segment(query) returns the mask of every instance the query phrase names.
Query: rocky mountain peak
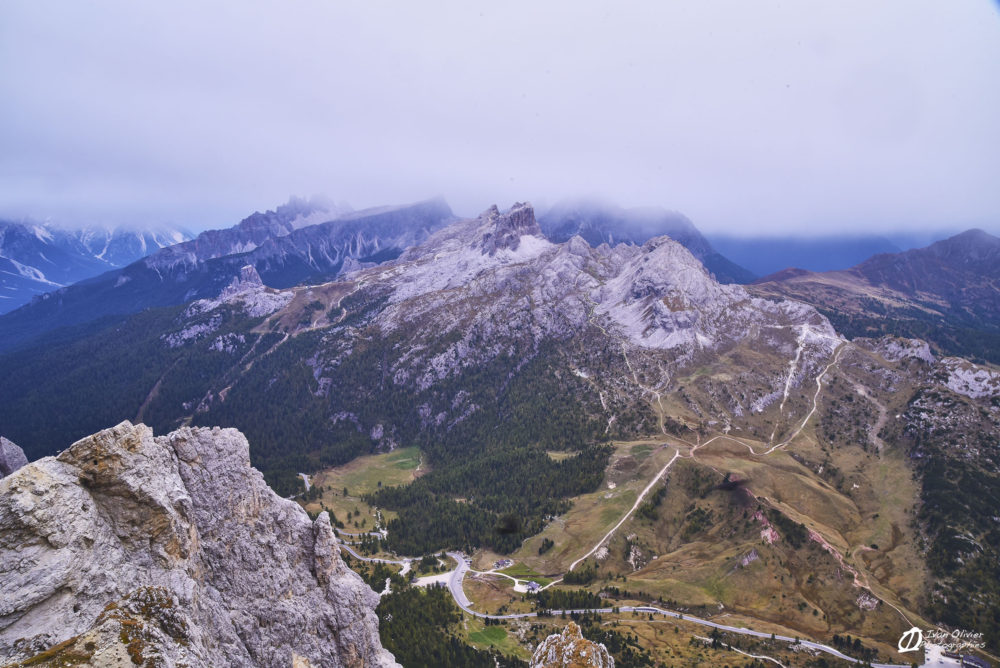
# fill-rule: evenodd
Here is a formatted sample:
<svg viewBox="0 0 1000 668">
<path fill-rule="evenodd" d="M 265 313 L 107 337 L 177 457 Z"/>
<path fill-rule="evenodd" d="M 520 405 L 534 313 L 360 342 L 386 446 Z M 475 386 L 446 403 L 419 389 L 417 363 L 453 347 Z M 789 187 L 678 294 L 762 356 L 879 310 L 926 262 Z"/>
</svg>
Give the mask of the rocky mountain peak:
<svg viewBox="0 0 1000 668">
<path fill-rule="evenodd" d="M 292 195 L 286 203 L 264 212 L 255 212 L 241 221 L 236 227 L 247 232 L 261 231 L 268 236 L 284 236 L 299 228 L 333 219 L 352 212 L 352 208 L 344 203 L 336 203 L 329 199 L 319 196 L 307 198 Z"/>
<path fill-rule="evenodd" d="M 245 265 L 239 269 L 239 273 L 225 289 L 220 293 L 219 298 L 224 299 L 248 292 L 265 288 L 263 282 L 256 268 L 252 265 Z"/>
<path fill-rule="evenodd" d="M 667 236 L 658 236 L 647 241 L 625 261 L 616 279 L 607 283 L 605 301 L 611 303 L 630 303 L 652 297 L 675 297 L 687 304 L 703 304 L 741 298 L 741 289 L 735 286 L 723 286 L 716 282 L 691 252 L 679 243 Z M 680 306 L 675 304 L 673 310 L 679 310 Z"/>
<path fill-rule="evenodd" d="M 525 235 L 541 236 L 541 230 L 535 218 L 534 211 L 531 204 L 516 202 L 507 213 L 501 213 L 495 204 L 479 218 L 485 220 L 489 227 L 483 236 L 482 243 L 482 251 L 491 256 L 495 255 L 497 251 L 502 249 L 517 250 L 520 244 L 521 237 Z"/>
<path fill-rule="evenodd" d="M 10 475 L 28 463 L 25 455 L 22 449 L 14 443 L 4 437 L 0 437 L 0 478 Z"/>
<path fill-rule="evenodd" d="M 0 481 L 0 578 L 5 583 L 0 605 L 0 660 L 6 664 L 53 651 L 95 666 L 110 665 L 123 658 L 150 665 L 395 666 L 393 659 L 380 645 L 374 608 L 378 597 L 342 562 L 325 513 L 314 522 L 294 503 L 276 496 L 249 462 L 249 445 L 236 429 L 185 428 L 157 438 L 148 427 L 125 422 L 79 441 L 55 457 L 43 457 Z"/>
<path fill-rule="evenodd" d="M 561 243 L 578 235 L 595 248 L 603 244 L 614 246 L 621 244 L 641 245 L 651 238 L 666 235 L 690 250 L 693 255 L 722 283 L 747 283 L 753 278 L 751 273 L 720 255 L 688 218 L 679 213 L 656 207 L 623 208 L 614 204 L 594 199 L 578 199 L 559 202 L 540 216 L 540 225 L 543 233 L 550 241 Z"/>
<path fill-rule="evenodd" d="M 548 337 L 564 338 L 595 323 L 610 337 L 626 340 L 646 350 L 661 349 L 678 359 L 703 350 L 723 350 L 751 338 L 767 337 L 767 347 L 780 345 L 770 332 L 807 325 L 822 340 L 820 355 L 838 344 L 832 328 L 818 313 L 801 305 L 754 299 L 740 286 L 719 284 L 690 250 L 668 236 L 653 237 L 640 246 L 627 244 L 590 246 L 579 235 L 556 245 L 540 236 L 531 205 L 519 203 L 503 214 L 495 205 L 476 218 L 458 221 L 436 232 L 426 242 L 407 250 L 395 263 L 362 271 L 353 277 L 374 293 L 386 295 L 388 306 L 371 320 L 385 333 L 405 330 L 411 342 L 440 340 L 442 318 L 467 332 L 449 353 L 425 359 L 423 354 L 410 356 L 396 378 L 413 378 L 422 390 L 438 379 L 495 352 L 477 342 L 476 336 L 498 337 L 517 336 L 516 331 L 529 332 L 536 345 Z M 515 329 L 510 313 L 530 313 L 530 321 Z"/>
<path fill-rule="evenodd" d="M 189 305 L 185 312 L 188 317 L 214 310 L 223 304 L 235 304 L 251 317 L 263 317 L 287 305 L 295 294 L 291 291 L 277 291 L 267 287 L 253 265 L 246 265 L 241 268 L 239 273 L 215 298 L 196 300 Z M 196 326 L 165 337 L 169 345 L 179 345 L 183 341 L 203 334 L 205 325 Z"/>
<path fill-rule="evenodd" d="M 614 660 L 604 645 L 593 642 L 584 638 L 578 625 L 571 621 L 561 634 L 554 634 L 545 639 L 536 649 L 531 658 L 530 668 L 614 668 Z"/>
</svg>

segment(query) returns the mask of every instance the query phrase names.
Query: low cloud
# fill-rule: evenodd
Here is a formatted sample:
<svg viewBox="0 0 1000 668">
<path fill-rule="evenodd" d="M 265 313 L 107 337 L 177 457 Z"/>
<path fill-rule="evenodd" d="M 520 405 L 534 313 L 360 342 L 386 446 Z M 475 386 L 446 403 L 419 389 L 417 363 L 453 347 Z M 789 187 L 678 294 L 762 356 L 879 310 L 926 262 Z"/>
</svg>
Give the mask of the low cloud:
<svg viewBox="0 0 1000 668">
<path fill-rule="evenodd" d="M 706 231 L 818 232 L 1000 226 L 999 152 L 1000 52 L 996 3 L 830 1 L 806 6 L 730 1 L 696 3 L 475 3 L 256 3 L 222 6 L 185 2 L 156 6 L 126 2 L 64 3 L 56 13 L 45 3 L 14 1 L 0 7 L 0 147 L 0 215 L 180 223 L 195 228 L 227 226 L 253 210 L 271 208 L 293 193 L 325 193 L 358 208 L 443 194 L 463 215 L 526 198 L 538 204 L 581 195 L 604 197 L 629 207 L 655 205 L 682 212 Z"/>
</svg>

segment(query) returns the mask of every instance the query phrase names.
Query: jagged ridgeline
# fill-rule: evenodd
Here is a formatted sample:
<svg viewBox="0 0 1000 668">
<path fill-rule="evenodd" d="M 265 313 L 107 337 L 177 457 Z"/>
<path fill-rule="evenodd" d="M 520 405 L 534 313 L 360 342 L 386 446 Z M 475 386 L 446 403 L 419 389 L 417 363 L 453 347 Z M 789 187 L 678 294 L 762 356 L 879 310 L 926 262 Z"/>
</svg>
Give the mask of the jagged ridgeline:
<svg viewBox="0 0 1000 668">
<path fill-rule="evenodd" d="M 194 239 L 163 248 L 151 255 L 129 265 L 36 297 L 28 305 L 0 317 L 0 352 L 34 344 L 41 335 L 74 326 L 83 327 L 102 316 L 119 318 L 148 308 L 168 306 L 216 296 L 244 266 L 252 266 L 269 286 L 284 287 L 330 280 L 346 268 L 366 266 L 398 257 L 404 249 L 425 239 L 433 231 L 455 219 L 444 200 L 435 199 L 403 206 L 381 207 L 352 212 L 326 202 L 294 200 L 265 213 L 255 213 L 229 229 L 204 231 Z M 60 340 L 77 333 L 63 331 Z"/>
<path fill-rule="evenodd" d="M 47 223 L 17 222 L 0 219 L 0 314 L 11 311 L 31 301 L 34 297 L 134 262 L 162 248 L 180 243 L 192 237 L 186 230 L 165 228 L 144 230 L 117 229 L 96 227 L 80 229 L 62 229 Z"/>
</svg>

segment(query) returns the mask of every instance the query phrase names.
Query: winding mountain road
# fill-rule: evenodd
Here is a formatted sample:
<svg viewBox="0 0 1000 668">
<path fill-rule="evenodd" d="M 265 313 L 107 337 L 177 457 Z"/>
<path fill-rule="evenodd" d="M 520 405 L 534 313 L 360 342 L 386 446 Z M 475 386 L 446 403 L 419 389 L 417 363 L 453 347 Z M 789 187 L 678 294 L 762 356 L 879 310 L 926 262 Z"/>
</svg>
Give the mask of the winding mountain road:
<svg viewBox="0 0 1000 668">
<path fill-rule="evenodd" d="M 647 494 L 663 477 L 680 455 L 679 451 L 675 451 L 674 455 L 670 460 L 658 473 L 648 485 L 641 492 L 630 510 L 624 514 L 617 524 L 605 534 L 597 544 L 589 551 L 570 565 L 568 570 L 572 571 L 577 565 L 585 560 L 599 549 L 628 519 L 638 508 Z"/>
<path fill-rule="evenodd" d="M 339 544 L 341 548 L 345 550 L 353 557 L 359 560 L 363 561 L 386 564 L 398 565 L 402 567 L 400 575 L 407 573 L 411 567 L 411 560 L 392 560 L 370 557 L 364 557 L 357 552 L 349 545 L 340 540 Z"/>
<path fill-rule="evenodd" d="M 538 612 L 497 615 L 482 613 L 472 609 L 472 603 L 464 593 L 463 585 L 464 577 L 470 569 L 468 557 L 458 552 L 447 552 L 448 556 L 454 559 L 458 565 L 450 574 L 447 584 L 449 590 L 459 608 L 471 615 L 479 618 L 495 620 L 508 620 L 538 617 Z M 622 606 L 616 609 L 622 613 L 630 612 L 657 615 L 682 620 L 727 632 L 764 639 L 771 639 L 771 633 L 727 625 L 654 606 Z M 863 662 L 846 655 L 834 648 L 820 643 L 774 634 L 772 639 L 799 645 L 807 648 L 826 653 L 843 660 L 858 664 Z M 590 613 L 613 614 L 615 609 L 609 607 L 604 608 L 552 610 L 548 612 L 553 616 Z M 363 557 L 357 553 L 347 545 L 341 543 L 341 547 L 346 550 L 354 557 L 363 561 L 404 565 L 408 566 L 410 562 Z M 874 668 L 907 668 L 908 664 L 883 664 L 873 663 Z"/>
</svg>

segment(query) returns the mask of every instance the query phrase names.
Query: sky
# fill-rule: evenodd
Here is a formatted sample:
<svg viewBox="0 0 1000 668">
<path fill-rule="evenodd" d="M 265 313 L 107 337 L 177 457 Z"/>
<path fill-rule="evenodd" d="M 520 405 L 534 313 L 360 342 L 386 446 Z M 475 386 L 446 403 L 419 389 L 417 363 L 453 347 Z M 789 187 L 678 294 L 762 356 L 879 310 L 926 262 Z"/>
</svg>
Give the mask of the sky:
<svg viewBox="0 0 1000 668">
<path fill-rule="evenodd" d="M 460 216 L 528 199 L 541 209 L 565 197 L 594 196 L 629 206 L 660 206 L 685 213 L 706 233 L 800 235 L 980 227 L 1000 232 L 1000 4 L 986 0 L 812 0 L 808 2 L 731 0 L 430 2 L 318 0 L 187 2 L 7 0 L 0 4 L 0 216 L 83 223 L 177 224 L 195 230 L 230 226 L 251 212 L 273 208 L 293 195 L 322 194 L 357 208 L 444 196 Z"/>
</svg>

